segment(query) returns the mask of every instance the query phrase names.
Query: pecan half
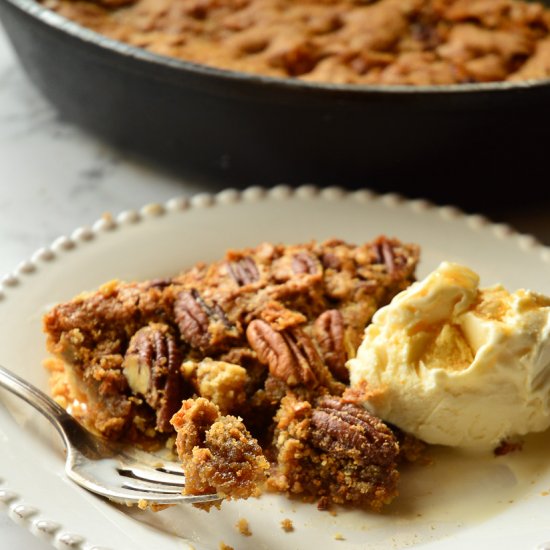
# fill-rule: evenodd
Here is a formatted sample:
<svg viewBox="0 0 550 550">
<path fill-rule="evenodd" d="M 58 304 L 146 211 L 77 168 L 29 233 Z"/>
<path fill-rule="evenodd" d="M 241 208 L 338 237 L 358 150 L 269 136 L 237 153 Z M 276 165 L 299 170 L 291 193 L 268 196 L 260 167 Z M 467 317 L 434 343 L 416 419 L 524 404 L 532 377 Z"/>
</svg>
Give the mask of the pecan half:
<svg viewBox="0 0 550 550">
<path fill-rule="evenodd" d="M 331 396 L 324 396 L 318 400 L 312 412 L 310 438 L 312 444 L 323 451 L 344 459 L 350 459 L 359 464 L 369 465 L 374 464 L 384 466 L 396 462 L 399 451 L 399 445 L 392 431 L 378 418 L 371 415 L 361 406 L 345 402 L 339 398 Z"/>
<path fill-rule="evenodd" d="M 248 325 L 246 333 L 249 344 L 253 348 L 261 362 L 268 365 L 270 373 L 290 386 L 302 385 L 311 386 L 316 385 L 317 379 L 310 365 L 311 361 L 320 360 L 311 340 L 299 329 L 295 328 L 281 332 L 277 332 L 266 322 L 256 318 Z"/>
<path fill-rule="evenodd" d="M 391 276 L 396 278 L 401 276 L 407 267 L 408 260 L 411 256 L 411 251 L 407 251 L 403 249 L 403 245 L 394 239 L 389 239 L 381 235 L 374 243 L 374 250 L 376 257 L 376 263 L 385 265 L 387 273 Z M 414 254 L 414 249 L 412 253 Z"/>
<path fill-rule="evenodd" d="M 384 238 L 380 238 L 377 242 L 375 246 L 375 250 L 377 255 L 377 263 L 385 264 L 387 270 L 391 275 L 395 270 L 395 255 L 392 247 L 388 240 Z"/>
<path fill-rule="evenodd" d="M 207 304 L 196 289 L 190 289 L 179 293 L 174 304 L 175 319 L 178 325 L 182 339 L 194 347 L 206 353 L 213 342 L 213 338 L 216 333 L 220 341 L 224 336 L 218 333 L 225 331 L 229 337 L 235 337 L 239 334 L 236 329 L 228 319 L 222 308 L 215 302 L 211 305 Z"/>
<path fill-rule="evenodd" d="M 323 252 L 321 259 L 322 264 L 325 269 L 338 269 L 341 267 L 342 263 L 340 259 L 337 255 L 332 252 Z"/>
<path fill-rule="evenodd" d="M 320 272 L 321 265 L 317 258 L 306 252 L 302 251 L 297 253 L 293 255 L 291 264 L 293 272 L 297 274 L 307 274 L 312 275 L 316 274 Z"/>
<path fill-rule="evenodd" d="M 227 262 L 228 273 L 239 286 L 242 286 L 253 283 L 259 280 L 260 276 L 258 268 L 254 260 L 250 257 L 244 257 L 234 261 Z"/>
<path fill-rule="evenodd" d="M 180 406 L 182 395 L 182 382 L 179 372 L 181 361 L 181 354 L 175 339 L 167 325 L 161 324 L 152 324 L 138 330 L 132 337 L 123 362 L 123 372 L 130 388 L 135 394 L 142 395 L 146 403 L 156 411 L 157 429 L 161 432 L 171 431 L 169 420 Z"/>
<path fill-rule="evenodd" d="M 147 283 L 147 288 L 154 288 L 162 290 L 163 289 L 171 285 L 173 281 L 169 278 L 159 278 L 155 279 L 153 279 Z"/>
<path fill-rule="evenodd" d="M 329 368 L 332 374 L 339 380 L 346 383 L 349 381 L 349 373 L 346 365 L 347 355 L 344 342 L 345 329 L 343 316 L 339 310 L 327 310 L 320 315 L 316 320 L 313 327 L 314 335 L 320 347 L 325 363 Z"/>
<path fill-rule="evenodd" d="M 175 319 L 178 325 L 182 338 L 192 346 L 199 349 L 207 346 L 209 341 L 208 329 L 209 325 L 209 318 L 205 309 L 202 305 L 202 300 L 199 300 L 199 293 L 194 289 L 190 291 L 182 291 L 177 297 L 174 306 Z"/>
</svg>

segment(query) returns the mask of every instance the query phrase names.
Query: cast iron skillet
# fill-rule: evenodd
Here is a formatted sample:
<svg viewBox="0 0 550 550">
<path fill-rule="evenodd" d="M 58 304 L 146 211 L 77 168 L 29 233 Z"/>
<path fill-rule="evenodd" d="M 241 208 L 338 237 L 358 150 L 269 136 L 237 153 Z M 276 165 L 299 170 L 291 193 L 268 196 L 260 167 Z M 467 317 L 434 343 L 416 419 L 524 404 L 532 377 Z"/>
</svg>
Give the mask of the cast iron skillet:
<svg viewBox="0 0 550 550">
<path fill-rule="evenodd" d="M 216 69 L 160 56 L 108 39 L 71 22 L 30 0 L 0 0 L 0 17 L 22 63 L 33 82 L 67 119 L 75 122 L 118 147 L 146 157 L 187 177 L 234 186 L 257 184 L 313 182 L 317 184 L 362 185 L 399 191 L 415 196 L 427 194 L 436 199 L 475 203 L 496 197 L 499 201 L 518 200 L 519 194 L 549 194 L 547 163 L 550 132 L 550 80 L 525 83 L 494 83 L 429 87 L 329 85 L 258 76 Z"/>
</svg>

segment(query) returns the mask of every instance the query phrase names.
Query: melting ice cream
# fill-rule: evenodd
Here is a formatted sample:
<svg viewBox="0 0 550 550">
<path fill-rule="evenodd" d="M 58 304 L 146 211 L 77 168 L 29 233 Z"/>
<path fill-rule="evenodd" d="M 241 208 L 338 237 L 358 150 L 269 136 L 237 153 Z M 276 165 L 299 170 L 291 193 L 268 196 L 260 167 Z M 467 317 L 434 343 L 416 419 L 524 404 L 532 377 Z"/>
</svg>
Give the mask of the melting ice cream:
<svg viewBox="0 0 550 550">
<path fill-rule="evenodd" d="M 427 277 L 396 296 L 390 304 L 377 312 L 367 329 L 356 358 L 348 361 L 352 386 L 366 385 L 368 397 L 367 406 L 374 414 L 429 443 L 467 447 L 494 447 L 509 437 L 544 430 L 550 426 L 550 298 L 527 290 L 518 290 L 512 294 L 499 284 L 489 288 L 479 288 L 479 275 L 467 268 L 453 263 L 444 263 Z"/>
</svg>

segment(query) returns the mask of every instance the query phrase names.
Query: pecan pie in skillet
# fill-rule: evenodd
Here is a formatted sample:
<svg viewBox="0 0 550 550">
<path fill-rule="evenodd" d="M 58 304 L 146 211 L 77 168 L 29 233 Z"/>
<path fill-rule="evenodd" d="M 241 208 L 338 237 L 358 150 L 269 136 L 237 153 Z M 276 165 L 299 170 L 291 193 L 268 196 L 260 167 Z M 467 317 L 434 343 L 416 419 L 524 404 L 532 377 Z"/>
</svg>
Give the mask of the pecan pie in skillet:
<svg viewBox="0 0 550 550">
<path fill-rule="evenodd" d="M 415 454 L 417 442 L 374 417 L 360 405 L 361 396 L 348 388 L 347 360 L 353 357 L 372 314 L 413 281 L 419 253 L 418 246 L 381 236 L 359 247 L 336 239 L 289 246 L 265 243 L 253 248 L 228 251 L 222 260 L 209 264 L 200 264 L 172 278 L 138 282 L 110 281 L 96 291 L 83 294 L 50 310 L 44 320 L 48 348 L 56 358 L 50 361 L 55 395 L 89 426 L 106 437 L 151 448 L 175 444 L 187 476 L 186 492 L 194 494 L 216 492 L 228 498 L 248 498 L 264 488 L 319 500 L 321 507 L 334 503 L 349 503 L 378 510 L 397 494 L 398 461 Z"/>
<path fill-rule="evenodd" d="M 104 35 L 164 55 L 221 68 L 278 77 L 296 78 L 308 81 L 346 84 L 431 85 L 549 78 L 550 74 L 550 10 L 541 3 L 512 0 L 171 0 L 42 0 L 44 5 Z"/>
</svg>

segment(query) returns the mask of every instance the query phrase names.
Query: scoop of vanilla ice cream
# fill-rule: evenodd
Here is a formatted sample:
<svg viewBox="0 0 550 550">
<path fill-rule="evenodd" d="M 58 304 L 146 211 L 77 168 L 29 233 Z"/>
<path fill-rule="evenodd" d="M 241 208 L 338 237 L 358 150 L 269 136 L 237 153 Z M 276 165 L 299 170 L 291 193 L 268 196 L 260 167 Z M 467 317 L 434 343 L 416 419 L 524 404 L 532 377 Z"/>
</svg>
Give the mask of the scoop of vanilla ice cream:
<svg viewBox="0 0 550 550">
<path fill-rule="evenodd" d="M 356 357 L 348 362 L 352 387 L 366 385 L 369 410 L 383 419 L 429 443 L 466 447 L 488 448 L 511 436 L 544 430 L 550 426 L 550 298 L 527 290 L 511 293 L 501 286 L 479 289 L 479 276 L 468 268 L 452 263 L 443 263 L 435 271 L 396 296 L 391 303 L 377 312 L 366 331 Z"/>
</svg>

